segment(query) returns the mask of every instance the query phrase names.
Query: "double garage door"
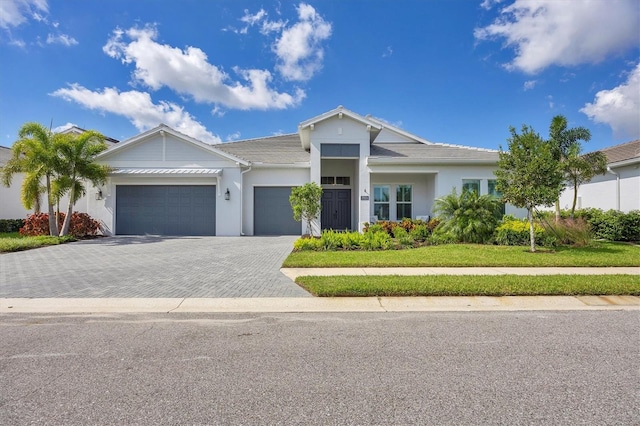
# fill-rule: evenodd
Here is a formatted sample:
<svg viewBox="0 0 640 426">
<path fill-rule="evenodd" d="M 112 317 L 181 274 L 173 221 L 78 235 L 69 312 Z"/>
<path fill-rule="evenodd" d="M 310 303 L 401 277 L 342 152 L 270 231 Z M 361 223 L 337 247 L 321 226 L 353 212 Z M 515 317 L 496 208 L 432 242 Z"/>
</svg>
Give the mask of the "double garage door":
<svg viewBox="0 0 640 426">
<path fill-rule="evenodd" d="M 116 189 L 116 235 L 142 235 L 195 236 L 216 235 L 216 187 L 212 185 L 118 185 Z M 254 187 L 254 235 L 300 235 L 301 223 L 294 220 L 289 198 L 292 187 Z"/>
<path fill-rule="evenodd" d="M 147 234 L 176 236 L 191 235 L 215 235 L 216 199 L 216 187 L 212 185 L 118 185 L 116 189 L 116 233 L 120 235 L 143 235 Z"/>
</svg>

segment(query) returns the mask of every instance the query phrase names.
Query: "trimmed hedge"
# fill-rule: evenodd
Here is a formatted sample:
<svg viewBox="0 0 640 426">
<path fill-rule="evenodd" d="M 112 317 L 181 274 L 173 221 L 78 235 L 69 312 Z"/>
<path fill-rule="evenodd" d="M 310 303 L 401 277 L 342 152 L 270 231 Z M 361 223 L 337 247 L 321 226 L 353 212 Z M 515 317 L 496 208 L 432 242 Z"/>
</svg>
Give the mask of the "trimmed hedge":
<svg viewBox="0 0 640 426">
<path fill-rule="evenodd" d="M 4 233 L 19 232 L 20 228 L 24 225 L 24 219 L 0 219 L 0 233 Z"/>
</svg>

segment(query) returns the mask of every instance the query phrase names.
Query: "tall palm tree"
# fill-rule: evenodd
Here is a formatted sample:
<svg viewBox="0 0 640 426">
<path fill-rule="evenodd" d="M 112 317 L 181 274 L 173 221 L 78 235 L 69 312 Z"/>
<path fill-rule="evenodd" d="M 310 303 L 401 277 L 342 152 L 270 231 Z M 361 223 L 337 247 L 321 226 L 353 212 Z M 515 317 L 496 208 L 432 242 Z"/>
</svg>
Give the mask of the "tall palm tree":
<svg viewBox="0 0 640 426">
<path fill-rule="evenodd" d="M 55 184 L 57 195 L 68 193 L 69 201 L 66 216 L 59 236 L 67 235 L 69 231 L 74 204 L 86 193 L 85 181 L 89 181 L 95 186 L 104 184 L 110 170 L 108 166 L 95 163 L 95 156 L 107 149 L 103 135 L 95 131 L 90 130 L 78 135 L 67 134 L 57 142 L 57 149 L 60 158 L 59 169 L 59 176 L 56 180 Z"/>
<path fill-rule="evenodd" d="M 566 158 L 562 165 L 565 177 L 574 189 L 573 199 L 571 211 L 571 219 L 574 215 L 577 202 L 578 187 L 583 183 L 589 182 L 596 175 L 604 175 L 607 170 L 607 157 L 603 152 L 599 151 L 594 152 L 583 155 L 580 155 L 580 147 L 576 144 L 569 150 Z"/>
<path fill-rule="evenodd" d="M 580 141 L 588 142 L 591 138 L 590 131 L 582 126 L 574 128 L 568 128 L 568 123 L 566 117 L 558 115 L 552 118 L 549 133 L 550 141 L 554 148 L 554 157 L 561 163 L 561 167 L 564 167 L 562 163 L 566 162 L 571 152 L 576 150 L 581 151 L 581 146 Z M 560 203 L 558 198 L 555 204 L 555 209 L 556 221 L 560 220 Z M 566 182 L 562 188 L 566 188 Z"/>
<path fill-rule="evenodd" d="M 60 139 L 61 135 L 53 133 L 41 124 L 33 122 L 28 122 L 21 127 L 18 134 L 19 138 L 12 147 L 13 156 L 2 169 L 2 183 L 6 186 L 10 186 L 14 173 L 25 173 L 25 178 L 23 182 L 21 193 L 21 200 L 26 209 L 31 209 L 35 204 L 36 210 L 40 209 L 39 201 L 43 192 L 47 195 L 50 235 L 58 235 L 57 225 L 53 207 L 55 199 L 51 189 L 52 180 L 56 174 L 59 161 L 56 150 L 56 140 Z M 41 181 L 45 179 L 44 192 Z"/>
</svg>

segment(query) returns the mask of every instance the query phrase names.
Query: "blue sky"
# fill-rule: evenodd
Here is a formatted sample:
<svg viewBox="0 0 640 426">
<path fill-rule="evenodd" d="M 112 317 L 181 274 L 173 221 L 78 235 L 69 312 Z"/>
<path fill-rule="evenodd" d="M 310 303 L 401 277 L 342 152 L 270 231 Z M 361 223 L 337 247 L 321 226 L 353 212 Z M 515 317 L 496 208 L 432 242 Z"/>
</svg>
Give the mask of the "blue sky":
<svg viewBox="0 0 640 426">
<path fill-rule="evenodd" d="M 22 123 L 35 121 L 58 128 L 72 124 L 123 140 L 162 123 L 206 142 L 215 143 L 295 132 L 300 122 L 341 105 L 360 114 L 371 114 L 430 141 L 490 148 L 506 147 L 510 126 L 531 125 L 545 137 L 553 115 L 564 114 L 571 125 L 590 128 L 593 140 L 584 147 L 589 151 L 640 138 L 640 2 L 630 0 L 476 0 L 255 2 L 187 0 L 175 1 L 124 1 L 0 0 L 0 145 L 11 146 Z"/>
</svg>

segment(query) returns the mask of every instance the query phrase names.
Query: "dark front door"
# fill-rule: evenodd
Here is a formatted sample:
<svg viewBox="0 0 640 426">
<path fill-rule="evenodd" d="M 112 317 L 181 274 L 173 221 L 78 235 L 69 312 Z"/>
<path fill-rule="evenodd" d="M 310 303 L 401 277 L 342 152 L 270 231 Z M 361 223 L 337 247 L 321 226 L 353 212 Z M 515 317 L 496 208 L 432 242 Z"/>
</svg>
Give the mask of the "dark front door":
<svg viewBox="0 0 640 426">
<path fill-rule="evenodd" d="M 351 229 L 351 189 L 323 189 L 322 203 L 321 224 L 322 229 L 329 229 L 340 230 Z"/>
</svg>

